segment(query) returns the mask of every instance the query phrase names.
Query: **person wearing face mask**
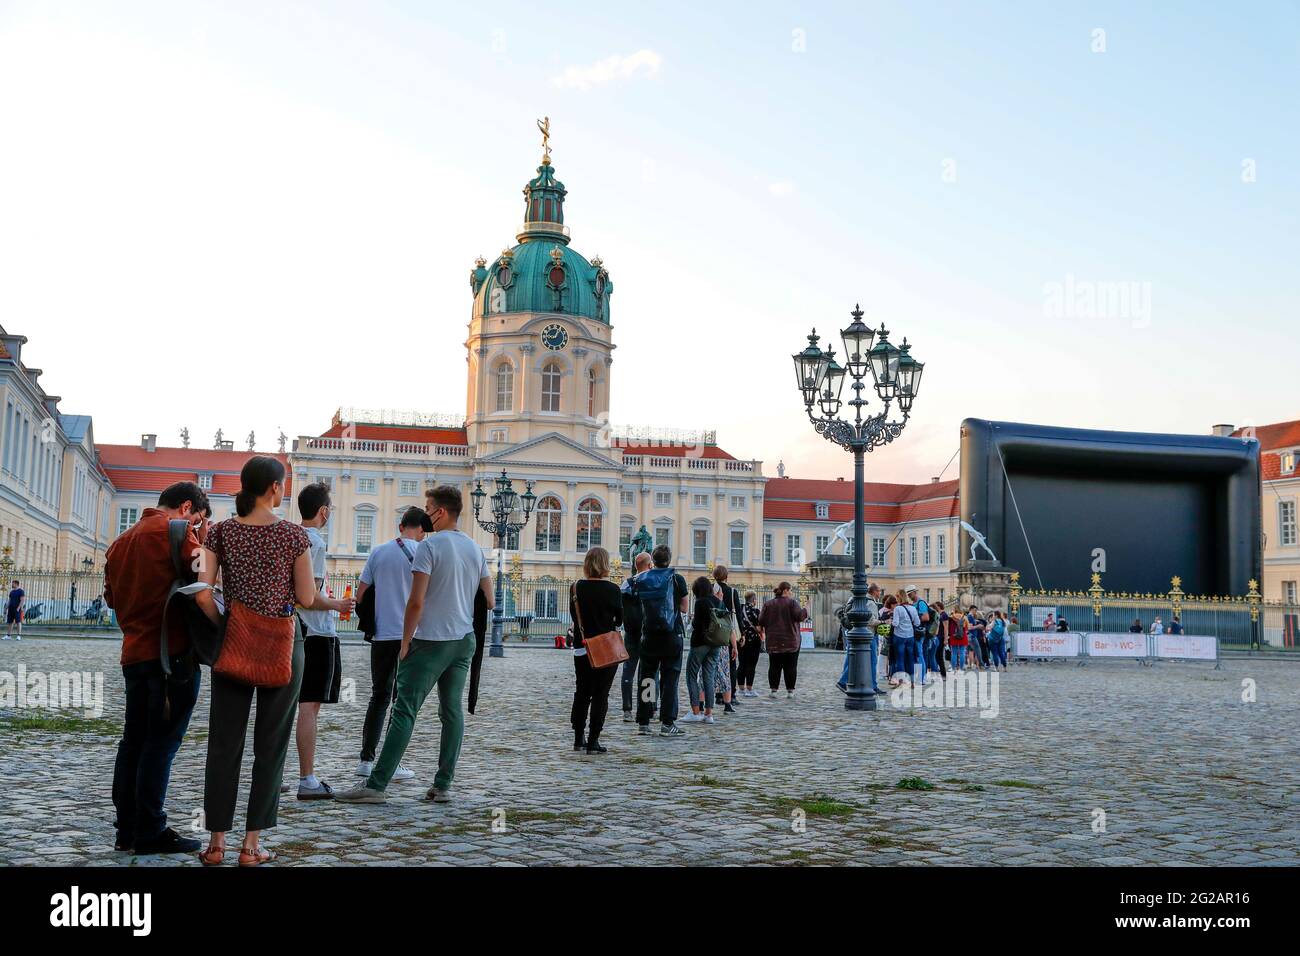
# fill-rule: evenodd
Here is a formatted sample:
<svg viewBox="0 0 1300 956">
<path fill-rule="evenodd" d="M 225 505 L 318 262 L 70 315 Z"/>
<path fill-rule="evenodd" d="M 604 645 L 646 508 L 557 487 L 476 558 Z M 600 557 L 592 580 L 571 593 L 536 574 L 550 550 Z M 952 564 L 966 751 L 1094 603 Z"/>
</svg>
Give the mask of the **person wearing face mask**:
<svg viewBox="0 0 1300 956">
<path fill-rule="evenodd" d="M 405 611 L 394 708 L 380 754 L 369 777 L 352 789 L 336 795 L 338 802 L 385 804 L 387 789 L 410 742 L 419 711 L 432 690 L 437 687 L 440 736 L 437 773 L 426 798 L 441 803 L 448 802 L 464 733 L 464 696 L 475 647 L 473 625 L 475 593 L 480 590 L 489 612 L 495 605 L 492 582 L 482 548 L 457 528 L 463 507 L 463 497 L 455 486 L 443 485 L 426 491 L 426 508 L 435 532 L 420 542 L 412 569 L 412 587 Z"/>
</svg>

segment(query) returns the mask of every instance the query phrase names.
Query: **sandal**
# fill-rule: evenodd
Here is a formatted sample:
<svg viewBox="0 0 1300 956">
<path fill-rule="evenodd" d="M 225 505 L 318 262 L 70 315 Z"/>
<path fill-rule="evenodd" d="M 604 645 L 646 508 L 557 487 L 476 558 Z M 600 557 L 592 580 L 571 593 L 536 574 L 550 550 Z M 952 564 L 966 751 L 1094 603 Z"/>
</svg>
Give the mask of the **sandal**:
<svg viewBox="0 0 1300 956">
<path fill-rule="evenodd" d="M 198 857 L 204 866 L 214 866 L 221 865 L 224 861 L 225 848 L 209 846 L 198 854 Z"/>
<path fill-rule="evenodd" d="M 256 867 L 273 861 L 278 857 L 275 852 L 260 847 L 254 852 L 245 847 L 241 846 L 239 857 L 239 867 Z"/>
</svg>

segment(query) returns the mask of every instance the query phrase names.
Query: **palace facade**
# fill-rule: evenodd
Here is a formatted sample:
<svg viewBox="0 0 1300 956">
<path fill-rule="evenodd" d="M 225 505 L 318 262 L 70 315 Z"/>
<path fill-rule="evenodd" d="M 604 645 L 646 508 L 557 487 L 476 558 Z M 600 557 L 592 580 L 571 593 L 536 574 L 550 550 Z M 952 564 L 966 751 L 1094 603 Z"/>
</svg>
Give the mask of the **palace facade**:
<svg viewBox="0 0 1300 956">
<path fill-rule="evenodd" d="M 853 519 L 852 482 L 767 475 L 760 460 L 737 458 L 721 447 L 714 432 L 611 428 L 608 414 L 617 368 L 611 310 L 614 283 L 606 265 L 575 250 L 565 215 L 566 191 L 547 155 L 525 187 L 524 220 L 510 245 L 491 261 L 479 257 L 470 273 L 470 313 L 463 342 L 467 357 L 466 409 L 451 416 L 338 408 L 325 427 L 282 442 L 279 453 L 292 476 L 283 516 L 298 519 L 291 491 L 305 482 L 326 481 L 334 493 L 327 535 L 333 572 L 356 573 L 372 549 L 394 534 L 402 510 L 423 504 L 425 489 L 444 482 L 458 486 L 467 498 L 462 526 L 491 554 L 496 544 L 473 520 L 470 495 L 480 483 L 489 495 L 503 470 L 521 494 L 530 480 L 537 505 L 526 526 L 506 542 L 505 561 L 526 578 L 564 580 L 580 576 L 584 551 L 600 543 L 627 563 L 630 539 L 641 527 L 674 550 L 676 566 L 693 575 L 725 562 L 739 583 L 761 587 L 799 578 L 807 564 L 829 554 L 842 561 L 852 547 L 835 530 Z M 136 445 L 95 445 L 90 417 L 62 415 L 20 356 L 26 338 L 0 331 L 0 389 L 5 411 L 0 433 L 0 547 L 9 547 L 14 567 L 47 570 L 100 565 L 105 547 L 174 481 L 192 479 L 208 490 L 217 520 L 233 515 L 239 470 L 251 454 L 216 436 L 213 448 L 164 447 L 149 433 Z M 864 513 L 870 575 L 888 591 L 913 583 L 932 601 L 955 592 L 960 540 L 957 480 L 918 484 L 868 483 Z M 1295 604 L 1300 570 L 1297 506 L 1300 421 L 1258 427 L 1264 488 L 1264 596 Z M 1215 433 L 1244 435 L 1246 431 L 1216 425 Z"/>
</svg>

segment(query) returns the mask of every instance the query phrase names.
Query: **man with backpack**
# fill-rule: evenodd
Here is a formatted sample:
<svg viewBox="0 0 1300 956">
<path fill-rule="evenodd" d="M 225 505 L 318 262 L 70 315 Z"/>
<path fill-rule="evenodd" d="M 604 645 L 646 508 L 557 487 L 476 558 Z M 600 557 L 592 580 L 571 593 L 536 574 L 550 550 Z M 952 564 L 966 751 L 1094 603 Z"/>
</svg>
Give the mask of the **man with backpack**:
<svg viewBox="0 0 1300 956">
<path fill-rule="evenodd" d="M 183 609 L 176 605 L 168 615 L 168 677 L 161 659 L 165 608 L 180 565 L 191 583 L 197 575 L 201 546 L 194 527 L 210 509 L 206 493 L 193 482 L 178 482 L 162 491 L 156 508 L 145 509 L 138 522 L 113 541 L 106 554 L 104 598 L 109 607 L 114 608 L 123 637 L 121 658 L 126 694 L 124 728 L 115 761 L 112 796 L 116 811 L 116 849 L 140 854 L 196 852 L 201 842 L 182 836 L 168 826 L 164 805 L 171 766 L 185 733 L 199 692 L 201 673 L 191 651 Z M 178 555 L 173 555 L 171 521 L 187 522 L 177 540 Z"/>
<path fill-rule="evenodd" d="M 908 587 L 906 594 L 909 602 L 913 603 L 921 625 L 916 634 L 920 667 L 920 678 L 923 684 L 931 682 L 930 674 L 939 668 L 934 652 L 938 641 L 938 630 L 939 624 L 938 615 L 933 612 L 927 601 L 919 597 L 918 587 L 913 585 Z"/>
<path fill-rule="evenodd" d="M 397 537 L 371 551 L 361 574 L 357 595 L 359 620 L 370 646 L 371 694 L 363 725 L 363 739 L 356 775 L 368 777 L 372 771 L 387 713 L 394 694 L 405 611 L 412 586 L 412 571 L 418 545 L 432 529 L 431 520 L 423 509 L 414 506 L 407 509 L 400 520 Z M 399 765 L 392 779 L 401 780 L 414 777 L 414 771 Z"/>
<path fill-rule="evenodd" d="M 654 709 L 655 681 L 659 683 L 661 737 L 676 738 L 686 734 L 676 723 L 678 707 L 678 682 L 681 674 L 684 645 L 684 630 L 681 616 L 687 609 L 689 591 L 685 578 L 671 568 L 672 553 L 668 546 L 660 545 L 652 551 L 652 567 L 632 578 L 631 592 L 640 601 L 642 612 L 637 718 L 640 734 L 651 734 L 650 719 Z"/>
</svg>

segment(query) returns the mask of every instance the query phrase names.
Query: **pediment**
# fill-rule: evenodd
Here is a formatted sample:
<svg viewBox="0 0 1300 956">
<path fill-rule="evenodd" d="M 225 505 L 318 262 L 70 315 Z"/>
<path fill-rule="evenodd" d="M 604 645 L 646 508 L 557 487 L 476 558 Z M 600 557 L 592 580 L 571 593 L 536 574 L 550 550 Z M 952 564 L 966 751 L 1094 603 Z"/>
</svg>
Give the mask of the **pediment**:
<svg viewBox="0 0 1300 956">
<path fill-rule="evenodd" d="M 545 466 L 566 468 L 603 469 L 621 473 L 622 469 L 618 462 L 602 454 L 599 450 L 586 447 L 559 433 L 551 432 L 483 457 L 478 458 L 476 463 L 496 466 L 507 467 L 512 464 Z"/>
</svg>

